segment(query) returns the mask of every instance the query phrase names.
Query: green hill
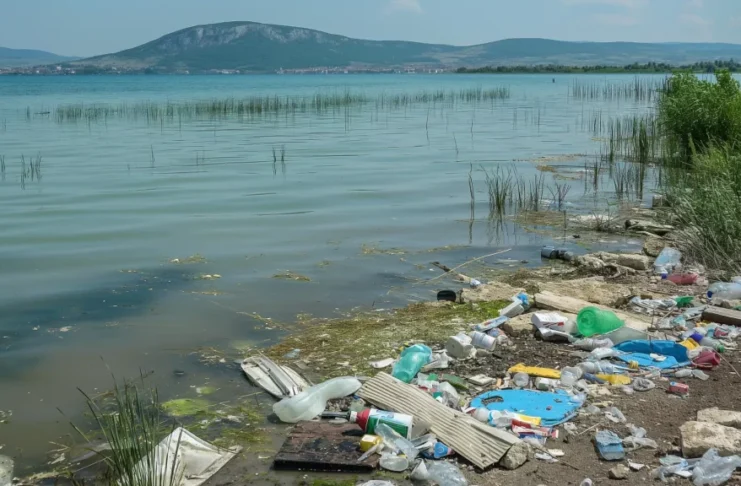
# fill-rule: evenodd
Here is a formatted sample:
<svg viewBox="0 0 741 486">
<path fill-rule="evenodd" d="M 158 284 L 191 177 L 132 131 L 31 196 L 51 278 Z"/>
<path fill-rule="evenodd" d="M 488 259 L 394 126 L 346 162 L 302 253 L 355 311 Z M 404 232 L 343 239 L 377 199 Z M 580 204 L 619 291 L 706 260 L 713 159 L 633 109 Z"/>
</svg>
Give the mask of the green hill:
<svg viewBox="0 0 741 486">
<path fill-rule="evenodd" d="M 167 35 L 138 47 L 115 53 L 78 61 L 72 65 L 120 69 L 172 71 L 185 70 L 196 72 L 216 69 L 267 72 L 283 69 L 298 69 L 328 67 L 383 68 L 422 66 L 450 68 L 507 65 L 525 65 L 548 64 L 579 65 L 597 64 L 622 65 L 633 63 L 657 62 L 684 64 L 719 59 L 741 58 L 741 45 L 721 44 L 664 43 L 660 44 L 620 42 L 599 43 L 593 42 L 568 42 L 543 39 L 509 39 L 473 46 L 450 46 L 401 41 L 375 41 L 356 39 L 302 28 L 246 22 L 231 22 L 191 27 Z"/>
<path fill-rule="evenodd" d="M 52 53 L 37 50 L 19 49 L 15 49 L 0 47 L 0 68 L 9 68 L 40 65 L 70 61 L 77 58 L 60 56 Z"/>
</svg>

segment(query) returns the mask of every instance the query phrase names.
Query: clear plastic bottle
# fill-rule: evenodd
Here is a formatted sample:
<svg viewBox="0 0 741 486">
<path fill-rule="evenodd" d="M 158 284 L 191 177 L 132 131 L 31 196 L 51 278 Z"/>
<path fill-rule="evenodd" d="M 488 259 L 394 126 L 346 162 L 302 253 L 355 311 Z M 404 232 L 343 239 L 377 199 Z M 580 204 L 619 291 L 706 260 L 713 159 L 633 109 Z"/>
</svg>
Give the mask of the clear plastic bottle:
<svg viewBox="0 0 741 486">
<path fill-rule="evenodd" d="M 342 398 L 354 394 L 362 385 L 355 377 L 341 377 L 332 379 L 311 387 L 292 397 L 286 398 L 273 405 L 273 411 L 283 423 L 294 423 L 311 420 L 321 414 L 325 409 L 328 400 Z"/>
<path fill-rule="evenodd" d="M 468 482 L 462 474 L 456 465 L 449 462 L 439 461 L 426 463 L 429 475 L 429 479 L 441 486 L 468 486 Z"/>
<path fill-rule="evenodd" d="M 734 300 L 741 299 L 741 283 L 735 282 L 725 283 L 727 282 L 716 282 L 709 287 L 707 293 L 708 298 L 723 300 Z"/>
<path fill-rule="evenodd" d="M 681 252 L 673 248 L 665 247 L 659 254 L 654 263 L 654 274 L 669 274 L 681 268 Z"/>
<path fill-rule="evenodd" d="M 725 352 L 725 346 L 719 341 L 712 338 L 707 337 L 703 337 L 699 343 L 701 346 L 711 348 L 720 353 Z"/>
<path fill-rule="evenodd" d="M 401 451 L 407 458 L 409 462 L 413 461 L 415 459 L 419 452 L 412 442 L 403 437 L 385 423 L 381 423 L 376 426 L 375 433 L 383 439 L 384 444 L 393 450 Z"/>
<path fill-rule="evenodd" d="M 598 348 L 612 348 L 615 344 L 609 339 L 605 339 L 587 338 L 575 341 L 573 344 L 576 348 L 581 349 L 587 351 L 592 351 Z"/>
<path fill-rule="evenodd" d="M 584 372 L 590 374 L 595 374 L 599 373 L 612 374 L 616 373 L 618 370 L 615 366 L 608 362 L 602 361 L 587 361 L 576 365 Z"/>
<path fill-rule="evenodd" d="M 432 355 L 432 351 L 428 346 L 421 344 L 417 344 L 407 348 L 402 352 L 399 360 L 394 366 L 392 372 L 392 376 L 406 383 L 410 383 L 421 369 L 425 365 L 431 361 Z"/>
</svg>

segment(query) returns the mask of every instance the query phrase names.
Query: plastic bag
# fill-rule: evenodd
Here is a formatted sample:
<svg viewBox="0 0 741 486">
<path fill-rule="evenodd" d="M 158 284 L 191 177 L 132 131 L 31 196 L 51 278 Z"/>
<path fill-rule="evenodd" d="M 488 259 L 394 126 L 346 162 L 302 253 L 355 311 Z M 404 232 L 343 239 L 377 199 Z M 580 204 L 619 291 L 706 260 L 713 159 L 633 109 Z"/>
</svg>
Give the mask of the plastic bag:
<svg viewBox="0 0 741 486">
<path fill-rule="evenodd" d="M 433 463 L 427 463 L 427 468 L 429 479 L 435 482 L 440 486 L 467 486 L 468 482 L 457 467 L 453 464 L 446 462 L 435 462 Z"/>
<path fill-rule="evenodd" d="M 643 392 L 648 391 L 656 387 L 655 383 L 647 379 L 643 378 L 635 378 L 632 384 L 633 389 L 636 391 Z"/>
<path fill-rule="evenodd" d="M 611 421 L 615 423 L 625 423 L 627 420 L 621 411 L 616 407 L 611 407 L 605 414 L 606 418 Z"/>
<path fill-rule="evenodd" d="M 627 446 L 632 450 L 636 450 L 641 448 L 646 447 L 653 449 L 657 449 L 658 445 L 655 440 L 644 437 L 638 437 L 630 436 L 623 439 L 623 444 Z"/>
<path fill-rule="evenodd" d="M 741 457 L 738 456 L 720 457 L 717 449 L 709 449 L 695 466 L 692 477 L 694 486 L 720 486 L 729 480 L 736 468 L 741 467 Z"/>
</svg>

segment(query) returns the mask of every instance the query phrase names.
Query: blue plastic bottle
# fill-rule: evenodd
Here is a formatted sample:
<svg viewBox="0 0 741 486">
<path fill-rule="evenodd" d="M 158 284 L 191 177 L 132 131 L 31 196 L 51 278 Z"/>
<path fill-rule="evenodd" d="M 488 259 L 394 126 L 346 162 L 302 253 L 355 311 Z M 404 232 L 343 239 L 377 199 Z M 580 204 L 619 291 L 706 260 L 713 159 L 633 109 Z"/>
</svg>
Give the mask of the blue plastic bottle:
<svg viewBox="0 0 741 486">
<path fill-rule="evenodd" d="M 432 351 L 428 346 L 421 344 L 417 344 L 407 348 L 402 352 L 399 360 L 394 366 L 392 372 L 392 376 L 406 383 L 410 383 L 424 366 L 431 361 L 432 355 Z"/>
</svg>

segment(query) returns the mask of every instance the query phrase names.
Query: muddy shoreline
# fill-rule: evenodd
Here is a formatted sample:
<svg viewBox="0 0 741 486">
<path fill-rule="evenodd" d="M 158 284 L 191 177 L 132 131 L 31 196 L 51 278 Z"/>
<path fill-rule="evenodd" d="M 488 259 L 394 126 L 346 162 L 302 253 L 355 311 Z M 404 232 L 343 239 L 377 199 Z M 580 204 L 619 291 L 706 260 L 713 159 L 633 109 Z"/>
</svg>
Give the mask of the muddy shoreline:
<svg viewBox="0 0 741 486">
<path fill-rule="evenodd" d="M 465 272 L 487 282 L 483 287 L 473 290 L 455 280 L 453 275 L 439 275 L 439 288 L 462 289 L 463 303 L 420 302 L 401 309 L 354 312 L 341 318 L 321 319 L 299 316 L 296 330 L 263 353 L 280 363 L 291 365 L 316 383 L 335 376 L 374 376 L 378 371 L 369 366 L 371 361 L 396 357 L 404 346 L 419 342 L 438 348 L 451 336 L 495 315 L 511 296 L 520 291 L 533 295 L 542 291 L 560 293 L 612 308 L 624 308 L 630 297 L 663 298 L 669 295 L 701 295 L 704 291 L 702 286 L 679 287 L 659 280 L 646 271 L 622 270 L 610 263 L 601 268 L 546 260 L 543 266 L 533 269 L 504 269 L 491 267 L 485 260 L 465 266 Z M 249 396 L 221 406 L 216 410 L 197 410 L 192 417 L 187 414 L 179 419 L 205 438 L 221 446 L 242 445 L 245 450 L 206 483 L 210 486 L 238 484 L 306 484 L 317 485 L 352 484 L 361 479 L 389 479 L 399 484 L 406 483 L 406 476 L 380 471 L 368 476 L 276 471 L 271 469 L 272 460 L 290 429 L 271 413 L 271 398 Z M 631 484 L 650 480 L 649 471 L 658 465 L 658 457 L 678 450 L 679 425 L 693 418 L 698 410 L 714 406 L 731 410 L 741 398 L 741 379 L 735 370 L 741 363 L 735 354 L 726 354 L 724 362 L 712 373 L 709 381 L 690 381 L 691 393 L 685 398 L 668 395 L 664 383 L 647 393 L 626 395 L 617 389 L 605 389 L 597 399 L 591 398 L 590 403 L 618 407 L 634 425 L 646 428 L 649 437 L 657 441 L 659 450 L 640 449 L 629 454 L 630 460 L 648 465 L 630 476 Z M 561 462 L 552 464 L 531 460 L 517 470 L 507 471 L 500 468 L 478 471 L 461 459 L 457 462 L 472 484 L 578 484 L 589 476 L 597 485 L 608 480 L 608 471 L 615 465 L 600 461 L 595 451 L 592 432 L 596 426 L 604 426 L 623 436 L 628 435 L 626 427 L 604 423 L 604 416 L 580 416 L 574 421 L 580 431 L 575 437 L 563 434 L 548 446 L 563 449 L 565 456 Z M 482 374 L 497 378 L 506 378 L 508 368 L 517 363 L 560 368 L 577 364 L 580 360 L 569 346 L 535 339 L 527 314 L 511 321 L 505 329 L 513 345 L 462 363 L 457 361 L 447 372 L 463 377 Z M 204 365 L 227 368 L 235 373 L 234 382 L 243 379 L 236 361 L 244 352 L 203 349 L 198 353 Z M 645 240 L 643 255 L 655 255 L 657 247 L 671 244 L 669 239 L 632 233 L 633 237 Z M 581 227 L 577 240 L 597 241 L 606 235 Z M 46 484 L 59 473 L 28 478 L 21 484 Z M 539 220 L 532 227 L 533 231 L 562 231 Z"/>
</svg>

